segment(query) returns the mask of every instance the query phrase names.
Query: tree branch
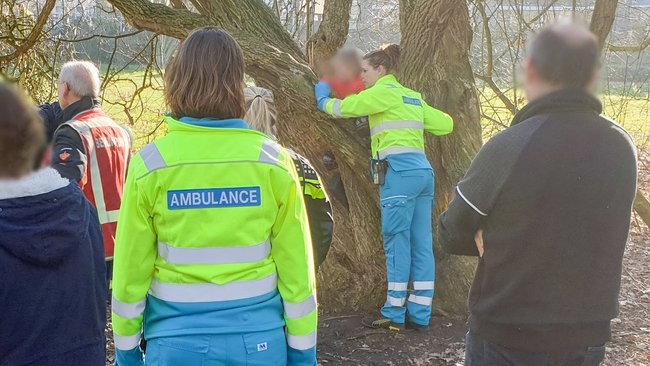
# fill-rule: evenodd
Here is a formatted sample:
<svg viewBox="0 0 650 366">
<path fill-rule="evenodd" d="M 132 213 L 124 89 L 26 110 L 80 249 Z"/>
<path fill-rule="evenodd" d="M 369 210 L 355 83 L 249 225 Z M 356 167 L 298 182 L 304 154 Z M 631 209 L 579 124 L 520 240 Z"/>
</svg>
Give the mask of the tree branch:
<svg viewBox="0 0 650 366">
<path fill-rule="evenodd" d="M 111 35 L 95 34 L 87 37 L 75 39 L 65 39 L 59 38 L 58 40 L 62 42 L 70 43 L 74 43 L 81 42 L 96 38 L 109 39 L 116 39 L 127 38 L 138 34 L 142 32 L 142 30 L 137 30 L 132 32 L 110 36 Z"/>
<path fill-rule="evenodd" d="M 320 60 L 331 57 L 338 49 L 342 47 L 347 39 L 349 28 L 350 13 L 352 4 L 352 0 L 325 0 L 323 14 L 323 19 L 316 33 L 308 39 L 307 46 L 307 56 L 310 63 L 313 66 Z"/>
<path fill-rule="evenodd" d="M 591 20 L 590 29 L 598 38 L 600 46 L 602 49 L 611 30 L 615 17 L 618 0 L 596 0 Z"/>
<path fill-rule="evenodd" d="M 517 110 L 516 106 L 499 88 L 491 77 L 484 76 L 477 74 L 473 75 L 478 79 L 486 83 L 493 91 L 505 106 L 509 110 L 512 115 L 516 114 Z"/>
<path fill-rule="evenodd" d="M 56 1 L 54 0 L 47 0 L 44 5 L 42 12 L 40 13 L 32 30 L 29 35 L 20 46 L 19 46 L 11 53 L 7 55 L 0 56 L 0 62 L 7 61 L 19 57 L 33 47 L 33 46 L 39 39 L 42 35 L 42 31 L 55 5 Z"/>
<path fill-rule="evenodd" d="M 608 44 L 607 46 L 607 50 L 611 52 L 641 52 L 645 50 L 646 48 L 650 47 L 650 37 L 647 37 L 644 42 L 639 45 L 635 46 L 624 46 Z"/>
</svg>

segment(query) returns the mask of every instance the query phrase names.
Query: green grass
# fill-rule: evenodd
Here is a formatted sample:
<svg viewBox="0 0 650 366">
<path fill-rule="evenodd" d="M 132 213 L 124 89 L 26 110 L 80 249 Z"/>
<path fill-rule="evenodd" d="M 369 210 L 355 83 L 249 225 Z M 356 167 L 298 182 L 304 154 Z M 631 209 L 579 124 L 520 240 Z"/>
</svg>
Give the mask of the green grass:
<svg viewBox="0 0 650 366">
<path fill-rule="evenodd" d="M 152 77 L 141 72 L 120 73 L 107 84 L 103 91 L 103 109 L 115 120 L 131 127 L 136 137 L 135 148 L 137 150 L 159 137 L 163 136 L 166 131 L 165 125 L 162 121 L 162 117 L 166 111 L 163 92 L 163 82 L 161 77 Z"/>
<path fill-rule="evenodd" d="M 129 125 L 132 129 L 136 137 L 135 149 L 139 150 L 144 145 L 165 134 L 166 127 L 162 120 L 162 116 L 166 112 L 163 91 L 163 82 L 161 76 L 150 76 L 141 71 L 121 73 L 112 79 L 104 89 L 103 104 L 105 111 L 117 121 Z M 647 92 L 644 96 L 629 97 L 619 89 L 610 94 L 599 95 L 604 105 L 604 115 L 617 121 L 630 133 L 638 146 L 643 147 L 650 147 L 650 101 L 647 97 Z M 482 111 L 483 138 L 486 140 L 509 125 L 512 118 L 512 114 L 490 89 L 482 89 L 479 94 Z M 519 109 L 525 104 L 521 91 L 518 91 Z M 512 89 L 507 96 L 512 100 L 514 97 Z"/>
</svg>

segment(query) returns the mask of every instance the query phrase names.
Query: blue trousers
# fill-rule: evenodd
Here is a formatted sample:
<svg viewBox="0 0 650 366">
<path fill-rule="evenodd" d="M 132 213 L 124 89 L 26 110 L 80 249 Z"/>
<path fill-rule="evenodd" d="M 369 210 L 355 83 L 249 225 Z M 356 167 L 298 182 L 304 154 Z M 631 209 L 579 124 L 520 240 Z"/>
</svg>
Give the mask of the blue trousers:
<svg viewBox="0 0 650 366">
<path fill-rule="evenodd" d="M 494 344 L 483 339 L 479 336 L 472 332 L 466 334 L 466 347 L 465 366 L 599 366 L 604 359 L 605 353 L 605 346 L 588 347 L 579 349 L 571 349 L 549 352 L 529 352 L 516 350 Z"/>
<path fill-rule="evenodd" d="M 432 215 L 434 191 L 434 179 L 432 169 L 423 169 L 396 171 L 389 166 L 384 185 L 380 189 L 382 224 L 388 283 L 387 300 L 381 311 L 382 315 L 395 323 L 404 324 L 408 313 L 409 320 L 419 325 L 429 325 L 431 306 L 434 290 L 435 267 L 432 234 Z M 409 283 L 412 283 L 412 293 L 407 297 Z"/>
<path fill-rule="evenodd" d="M 283 327 L 274 330 L 239 334 L 200 335 L 169 337 L 151 339 L 147 343 L 145 362 L 146 366 L 277 366 L 287 365 L 287 343 Z"/>
</svg>

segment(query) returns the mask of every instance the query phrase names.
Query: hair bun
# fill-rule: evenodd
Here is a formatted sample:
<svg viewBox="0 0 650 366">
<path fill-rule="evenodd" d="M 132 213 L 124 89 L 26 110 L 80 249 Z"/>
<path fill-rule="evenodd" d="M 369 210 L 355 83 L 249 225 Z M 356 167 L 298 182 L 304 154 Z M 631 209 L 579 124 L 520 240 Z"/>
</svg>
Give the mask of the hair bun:
<svg viewBox="0 0 650 366">
<path fill-rule="evenodd" d="M 392 59 L 394 60 L 398 60 L 400 56 L 400 46 L 396 44 L 388 44 L 382 46 L 381 49 L 384 53 Z"/>
</svg>

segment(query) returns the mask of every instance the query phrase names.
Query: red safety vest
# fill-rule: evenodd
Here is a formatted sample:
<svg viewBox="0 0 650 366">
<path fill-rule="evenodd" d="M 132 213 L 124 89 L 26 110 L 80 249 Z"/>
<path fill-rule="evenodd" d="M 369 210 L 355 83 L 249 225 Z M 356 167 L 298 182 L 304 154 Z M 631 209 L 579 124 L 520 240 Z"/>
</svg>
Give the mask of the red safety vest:
<svg viewBox="0 0 650 366">
<path fill-rule="evenodd" d="M 79 133 L 83 141 L 87 156 L 86 171 L 80 182 L 80 186 L 86 197 L 96 209 L 102 228 L 106 259 L 113 258 L 115 235 L 119 210 L 121 203 L 128 164 L 131 153 L 131 137 L 127 130 L 117 124 L 99 109 L 95 108 L 78 114 L 69 121 L 63 124 L 69 126 Z"/>
</svg>

